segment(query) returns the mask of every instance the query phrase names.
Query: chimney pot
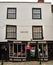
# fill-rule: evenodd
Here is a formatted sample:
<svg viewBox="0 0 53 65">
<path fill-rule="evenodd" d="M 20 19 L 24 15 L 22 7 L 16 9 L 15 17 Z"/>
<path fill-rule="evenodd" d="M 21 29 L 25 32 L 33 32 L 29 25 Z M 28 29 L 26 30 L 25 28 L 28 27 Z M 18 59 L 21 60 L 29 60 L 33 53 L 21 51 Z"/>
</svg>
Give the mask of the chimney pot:
<svg viewBox="0 0 53 65">
<path fill-rule="evenodd" d="M 44 0 L 38 0 L 38 3 L 44 3 Z"/>
</svg>

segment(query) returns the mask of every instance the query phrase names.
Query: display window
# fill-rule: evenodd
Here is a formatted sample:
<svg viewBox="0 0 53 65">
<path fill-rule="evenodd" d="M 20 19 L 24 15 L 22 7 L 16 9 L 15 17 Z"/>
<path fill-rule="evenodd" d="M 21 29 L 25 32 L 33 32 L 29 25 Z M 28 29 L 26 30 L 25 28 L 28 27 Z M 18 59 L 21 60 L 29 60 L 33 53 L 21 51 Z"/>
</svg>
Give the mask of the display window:
<svg viewBox="0 0 53 65">
<path fill-rule="evenodd" d="M 16 44 L 9 44 L 9 56 L 12 57 L 26 57 L 26 52 L 25 48 L 26 44 L 18 43 L 19 44 L 14 43 Z"/>
<path fill-rule="evenodd" d="M 38 44 L 38 56 L 39 58 L 41 53 L 41 58 L 47 58 L 48 56 L 48 49 L 47 44 Z"/>
</svg>

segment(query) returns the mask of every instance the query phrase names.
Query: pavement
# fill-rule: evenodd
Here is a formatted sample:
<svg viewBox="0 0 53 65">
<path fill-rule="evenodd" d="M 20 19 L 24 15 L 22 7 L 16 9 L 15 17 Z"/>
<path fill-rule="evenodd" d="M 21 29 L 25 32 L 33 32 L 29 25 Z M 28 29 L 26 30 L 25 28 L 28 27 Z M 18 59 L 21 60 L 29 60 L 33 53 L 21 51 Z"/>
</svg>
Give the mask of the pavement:
<svg viewBox="0 0 53 65">
<path fill-rule="evenodd" d="M 28 62 L 3 62 L 3 65 L 40 65 L 40 62 L 38 61 L 32 61 Z M 41 65 L 53 65 L 53 61 L 48 61 L 46 62 L 41 62 Z M 0 64 L 1 65 L 1 61 Z"/>
</svg>

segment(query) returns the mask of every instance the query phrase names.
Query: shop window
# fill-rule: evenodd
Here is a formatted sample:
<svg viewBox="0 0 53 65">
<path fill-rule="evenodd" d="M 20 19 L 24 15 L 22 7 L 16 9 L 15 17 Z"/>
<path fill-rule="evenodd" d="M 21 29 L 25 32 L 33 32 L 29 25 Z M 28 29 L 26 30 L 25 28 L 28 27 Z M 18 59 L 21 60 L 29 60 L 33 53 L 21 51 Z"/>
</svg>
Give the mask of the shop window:
<svg viewBox="0 0 53 65">
<path fill-rule="evenodd" d="M 17 44 L 14 44 L 14 56 L 17 57 Z"/>
<path fill-rule="evenodd" d="M 10 44 L 9 47 L 9 52 L 10 50 L 9 55 L 10 57 L 13 56 L 13 44 Z"/>
<path fill-rule="evenodd" d="M 18 47 L 18 57 L 25 57 L 26 56 L 25 49 L 25 44 L 19 44 Z"/>
<path fill-rule="evenodd" d="M 9 44 L 9 56 L 12 57 L 16 57 L 14 58 L 19 57 L 26 57 L 26 53 L 25 46 L 27 45 L 19 43 L 18 44 L 14 43 L 16 44 Z"/>
<path fill-rule="evenodd" d="M 47 44 L 38 44 L 38 56 L 40 59 L 40 55 L 41 53 L 41 58 L 48 58 L 48 51 Z"/>
<path fill-rule="evenodd" d="M 46 44 L 45 45 L 44 43 L 43 48 L 44 57 L 47 57 L 48 54 Z"/>
</svg>

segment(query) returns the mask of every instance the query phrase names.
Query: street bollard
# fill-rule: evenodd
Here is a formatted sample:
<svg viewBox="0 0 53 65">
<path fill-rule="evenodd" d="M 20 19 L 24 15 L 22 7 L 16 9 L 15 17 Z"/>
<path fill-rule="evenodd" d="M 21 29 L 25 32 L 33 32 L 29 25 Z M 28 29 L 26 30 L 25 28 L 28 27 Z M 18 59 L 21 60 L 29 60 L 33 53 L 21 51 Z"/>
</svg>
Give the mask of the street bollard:
<svg viewBox="0 0 53 65">
<path fill-rule="evenodd" d="M 40 65 L 41 65 L 41 59 L 42 53 L 40 53 Z"/>
<path fill-rule="evenodd" d="M 1 64 L 2 65 L 3 65 L 3 59 Z"/>
<path fill-rule="evenodd" d="M 40 56 L 40 65 L 41 65 L 41 54 Z"/>
<path fill-rule="evenodd" d="M 3 65 L 3 53 L 2 56 L 2 60 L 1 65 Z"/>
</svg>

